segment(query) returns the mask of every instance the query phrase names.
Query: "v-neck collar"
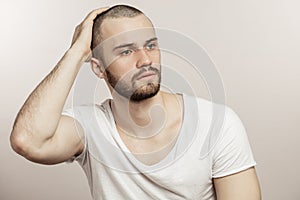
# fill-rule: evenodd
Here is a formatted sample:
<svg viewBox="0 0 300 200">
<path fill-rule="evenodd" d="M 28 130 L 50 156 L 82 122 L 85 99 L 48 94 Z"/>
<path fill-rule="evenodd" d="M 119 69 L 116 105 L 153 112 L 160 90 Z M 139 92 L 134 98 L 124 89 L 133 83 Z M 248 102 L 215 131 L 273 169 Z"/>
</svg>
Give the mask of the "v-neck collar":
<svg viewBox="0 0 300 200">
<path fill-rule="evenodd" d="M 108 103 L 107 109 L 109 117 L 112 121 L 111 120 L 112 129 L 111 133 L 116 142 L 120 148 L 120 149 L 128 158 L 139 170 L 146 171 L 152 171 L 158 168 L 164 167 L 170 163 L 174 162 L 176 159 L 176 153 L 178 144 L 182 137 L 183 137 L 184 127 L 186 127 L 185 122 L 186 124 L 186 107 L 187 109 L 186 100 L 186 95 L 184 94 L 179 94 L 182 95 L 182 99 L 183 103 L 182 102 L 183 108 L 182 117 L 182 121 L 180 129 L 174 145 L 170 151 L 163 159 L 156 163 L 152 165 L 149 165 L 145 164 L 136 158 L 127 147 L 121 138 L 117 129 L 114 119 L 112 111 L 110 105 L 110 100 L 106 103 Z"/>
</svg>

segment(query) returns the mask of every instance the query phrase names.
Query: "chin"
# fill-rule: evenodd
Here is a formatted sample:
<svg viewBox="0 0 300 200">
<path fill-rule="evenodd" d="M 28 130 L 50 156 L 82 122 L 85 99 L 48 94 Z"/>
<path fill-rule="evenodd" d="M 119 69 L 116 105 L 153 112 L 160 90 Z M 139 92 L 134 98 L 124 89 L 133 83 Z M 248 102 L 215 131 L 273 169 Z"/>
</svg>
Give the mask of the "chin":
<svg viewBox="0 0 300 200">
<path fill-rule="evenodd" d="M 134 91 L 132 95 L 130 96 L 130 100 L 136 102 L 140 102 L 147 99 L 154 97 L 159 92 L 160 88 L 160 84 L 148 83 L 146 85 L 141 87 Z"/>
</svg>

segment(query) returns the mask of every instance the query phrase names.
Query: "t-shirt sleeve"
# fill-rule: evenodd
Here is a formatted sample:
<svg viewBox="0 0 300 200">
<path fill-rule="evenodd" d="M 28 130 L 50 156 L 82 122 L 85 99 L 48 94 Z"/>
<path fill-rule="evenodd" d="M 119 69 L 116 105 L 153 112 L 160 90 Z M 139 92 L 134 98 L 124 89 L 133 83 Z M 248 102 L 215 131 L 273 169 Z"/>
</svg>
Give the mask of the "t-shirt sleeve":
<svg viewBox="0 0 300 200">
<path fill-rule="evenodd" d="M 212 152 L 212 177 L 215 178 L 221 177 L 236 173 L 247 169 L 251 167 L 256 165 L 246 132 L 242 122 L 235 112 L 231 109 L 227 107 L 226 110 L 224 124 L 222 129 L 222 133 L 215 146 Z"/>
<path fill-rule="evenodd" d="M 68 116 L 74 119 L 78 123 L 82 126 L 83 130 L 83 134 L 82 141 L 84 145 L 84 148 L 80 155 L 74 156 L 70 159 L 65 162 L 67 163 L 71 163 L 75 161 L 80 162 L 78 163 L 83 164 L 85 160 L 86 156 L 87 142 L 86 135 L 85 124 L 81 116 L 81 114 L 80 107 L 72 107 L 63 110 L 62 115 Z"/>
</svg>

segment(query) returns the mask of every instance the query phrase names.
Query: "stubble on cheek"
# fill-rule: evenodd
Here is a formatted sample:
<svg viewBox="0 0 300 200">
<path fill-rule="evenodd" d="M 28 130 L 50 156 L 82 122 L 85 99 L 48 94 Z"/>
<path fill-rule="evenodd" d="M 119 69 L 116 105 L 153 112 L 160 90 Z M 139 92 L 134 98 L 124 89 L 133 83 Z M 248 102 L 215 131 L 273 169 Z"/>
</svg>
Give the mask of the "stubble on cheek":
<svg viewBox="0 0 300 200">
<path fill-rule="evenodd" d="M 134 101 L 141 101 L 141 100 L 149 98 L 156 95 L 158 92 L 160 88 L 160 82 L 161 78 L 159 69 L 151 66 L 147 67 L 145 67 L 141 69 L 137 72 L 135 74 L 129 73 L 123 77 L 119 77 L 115 75 L 113 75 L 107 68 L 106 70 L 107 78 L 109 83 L 114 90 L 120 95 Z M 150 78 L 152 79 L 146 81 L 142 80 L 137 80 L 138 76 L 148 71 L 156 72 L 154 73 L 156 77 Z"/>
</svg>

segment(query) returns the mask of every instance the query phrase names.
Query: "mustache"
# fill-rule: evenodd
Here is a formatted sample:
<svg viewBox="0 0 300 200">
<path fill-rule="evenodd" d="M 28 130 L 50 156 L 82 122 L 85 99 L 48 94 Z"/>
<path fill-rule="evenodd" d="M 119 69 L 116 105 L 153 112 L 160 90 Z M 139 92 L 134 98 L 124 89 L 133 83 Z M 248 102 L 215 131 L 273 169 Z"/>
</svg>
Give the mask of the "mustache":
<svg viewBox="0 0 300 200">
<path fill-rule="evenodd" d="M 147 67 L 143 67 L 140 71 L 133 75 L 132 80 L 133 81 L 139 76 L 145 72 L 149 71 L 156 72 L 154 73 L 159 74 L 159 70 L 158 69 L 151 66 Z"/>
</svg>

